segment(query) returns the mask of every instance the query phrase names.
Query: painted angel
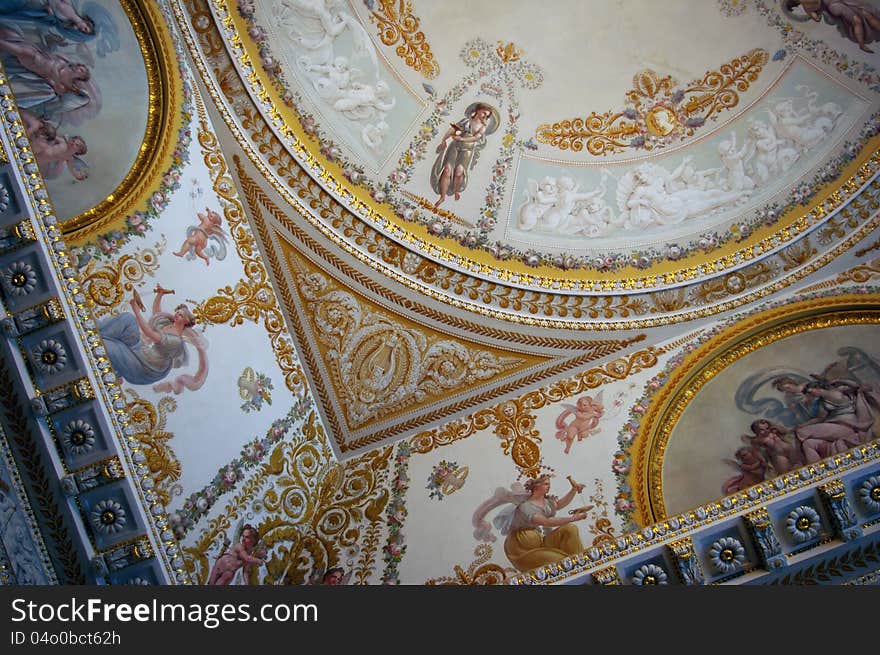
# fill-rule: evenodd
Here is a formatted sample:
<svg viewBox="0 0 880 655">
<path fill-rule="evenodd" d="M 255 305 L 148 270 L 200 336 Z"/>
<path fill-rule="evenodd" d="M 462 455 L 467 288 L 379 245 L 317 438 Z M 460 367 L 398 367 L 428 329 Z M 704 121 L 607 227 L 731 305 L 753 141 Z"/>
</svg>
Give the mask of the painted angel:
<svg viewBox="0 0 880 655">
<path fill-rule="evenodd" d="M 486 519 L 489 512 L 501 506 L 506 506 L 493 520 L 493 524 L 505 538 L 504 549 L 509 561 L 521 572 L 561 560 L 565 557 L 582 552 L 584 548 L 575 522 L 584 520 L 592 506 L 585 506 L 570 510 L 567 515 L 557 516 L 558 511 L 569 505 L 576 495 L 583 490 L 584 485 L 576 482 L 568 475 L 570 490 L 561 497 L 548 494 L 551 484 L 550 475 L 542 475 L 534 479 L 527 480 L 525 484 L 515 483 L 508 489 L 501 487 L 497 488 L 494 495 L 479 506 L 472 517 L 475 538 L 481 541 L 496 541 L 491 526 Z"/>
<path fill-rule="evenodd" d="M 761 451 L 753 446 L 744 445 L 735 452 L 735 460 L 724 459 L 725 463 L 731 464 L 739 473 L 725 481 L 722 486 L 722 494 L 727 495 L 743 490 L 764 480 L 769 465 Z"/>
<path fill-rule="evenodd" d="M 430 180 L 432 188 L 439 196 L 434 206 L 442 204 L 451 192 L 458 201 L 467 185 L 469 171 L 475 166 L 480 153 L 485 146 L 487 137 L 496 131 L 500 122 L 500 116 L 497 109 L 484 103 L 474 102 L 466 109 L 464 118 L 448 128 L 436 150 L 437 156 L 431 171 Z"/>
</svg>

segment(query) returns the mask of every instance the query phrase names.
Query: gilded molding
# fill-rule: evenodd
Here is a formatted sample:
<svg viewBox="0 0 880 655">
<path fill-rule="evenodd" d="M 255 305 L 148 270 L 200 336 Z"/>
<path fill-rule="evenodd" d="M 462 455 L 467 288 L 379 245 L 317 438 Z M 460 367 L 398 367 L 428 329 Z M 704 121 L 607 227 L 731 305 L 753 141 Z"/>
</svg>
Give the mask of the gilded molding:
<svg viewBox="0 0 880 655">
<path fill-rule="evenodd" d="M 245 170 L 240 159 L 235 155 L 236 174 L 261 240 L 264 244 L 285 243 L 284 236 L 292 236 L 308 250 L 347 278 L 399 307 L 407 313 L 413 313 L 486 338 L 515 343 L 531 349 L 535 347 L 568 350 L 596 349 L 594 358 L 614 351 L 601 350 L 602 345 L 616 343 L 612 341 L 550 338 L 530 331 L 523 334 L 488 327 L 438 309 L 432 305 L 402 296 L 342 261 L 313 239 L 270 199 L 256 181 Z M 559 314 L 583 319 L 603 316 L 628 315 L 639 307 L 629 306 L 628 298 L 598 297 L 560 297 L 555 311 Z M 482 287 L 459 284 L 457 280 L 445 278 L 444 272 L 423 259 L 419 275 L 427 279 L 435 279 L 439 287 L 453 289 L 456 293 L 472 298 L 491 293 L 491 285 Z M 512 294 L 503 300 L 503 305 L 519 309 L 524 307 L 533 313 L 548 313 L 547 309 L 532 302 L 533 293 L 508 289 Z M 390 241 L 378 241 L 374 247 L 387 262 L 403 262 L 412 254 Z M 260 209 L 265 209 L 271 217 L 286 230 L 287 234 L 273 230 Z M 389 273 L 388 277 L 404 283 L 404 278 Z M 277 292 L 284 298 L 289 297 L 287 289 L 283 288 Z M 350 234 L 351 240 L 360 241 L 361 233 Z M 273 264 L 272 269 L 277 274 L 283 269 Z M 270 248 L 267 256 L 272 259 Z"/>
<path fill-rule="evenodd" d="M 585 118 L 576 118 L 537 126 L 535 137 L 538 141 L 559 149 L 579 152 L 585 148 L 593 156 L 624 152 L 628 147 L 651 151 L 691 136 L 710 119 L 716 120 L 721 112 L 735 107 L 740 103 L 737 91 L 746 92 L 769 60 L 769 54 L 763 49 L 754 49 L 680 88 L 670 75 L 662 78 L 650 69 L 637 73 L 633 78 L 633 88 L 625 94 L 628 107 L 620 111 L 593 112 Z"/>
<path fill-rule="evenodd" d="M 516 270 L 512 275 L 522 283 L 537 289 L 553 287 L 583 289 L 598 292 L 612 288 L 647 288 L 673 283 L 668 270 L 663 270 L 660 275 L 626 279 L 606 280 L 588 282 L 583 287 L 581 282 L 533 275 L 527 266 L 509 262 L 504 270 L 495 270 L 491 259 L 471 251 L 465 254 L 436 244 L 421 226 L 401 223 L 395 217 L 382 214 L 382 203 L 372 199 L 360 189 L 352 189 L 338 174 L 338 166 L 331 161 L 325 169 L 322 156 L 315 155 L 300 139 L 310 143 L 313 139 L 297 123 L 295 116 L 283 106 L 279 111 L 277 100 L 262 81 L 263 72 L 250 61 L 255 48 L 246 45 L 236 30 L 240 27 L 228 6 L 216 0 L 214 6 L 221 23 L 218 27 L 229 34 L 233 57 L 248 71 L 244 83 L 253 86 L 253 92 L 268 109 L 272 124 L 283 136 L 288 145 L 323 182 L 330 184 L 334 191 L 352 203 L 353 209 L 390 233 L 397 233 L 416 247 L 427 249 L 432 257 L 456 261 L 467 270 L 479 270 L 501 280 L 511 279 L 511 267 Z M 757 237 L 748 239 L 742 244 L 731 243 L 717 250 L 718 258 L 707 267 L 703 264 L 681 269 L 674 276 L 687 280 L 736 266 L 797 237 L 832 213 L 877 170 L 876 162 L 859 167 L 859 161 L 848 164 L 840 179 L 855 174 L 825 198 L 816 198 L 807 206 L 806 213 L 799 207 L 794 207 L 785 217 L 786 226 L 771 234 L 767 229 L 760 229 Z M 246 129 L 255 128 L 263 138 L 273 134 L 272 129 L 259 118 L 259 112 L 244 110 Z M 278 154 L 286 148 L 280 142 L 275 145 L 260 144 L 260 152 L 272 153 L 272 159 L 278 163 Z M 235 121 L 229 119 L 230 127 L 255 164 L 260 166 L 259 158 L 246 144 L 246 140 L 236 133 Z M 871 154 L 869 145 L 860 161 Z M 280 192 L 285 193 L 284 185 L 276 185 Z M 472 255 L 479 255 L 479 261 L 471 259 Z M 271 178 L 270 169 L 262 167 Z"/>
<path fill-rule="evenodd" d="M 500 350 L 453 339 L 381 309 L 375 304 L 344 289 L 290 251 L 286 255 L 303 310 L 302 314 L 307 317 L 321 357 L 330 374 L 336 397 L 343 407 L 349 429 L 359 428 L 369 419 L 382 420 L 470 387 L 488 383 L 492 380 L 541 362 L 544 358 L 513 355 Z"/>
<path fill-rule="evenodd" d="M 429 79 L 435 78 L 439 72 L 439 65 L 435 59 L 425 36 L 420 29 L 420 20 L 413 12 L 412 0 L 376 0 L 370 10 L 370 18 L 376 25 L 379 30 L 379 38 L 384 45 L 391 47 L 396 46 L 395 53 L 411 68 Z"/>
<path fill-rule="evenodd" d="M 278 243 L 283 250 L 294 251 L 294 247 L 273 233 L 263 212 L 264 208 L 274 220 L 281 222 L 299 239 L 306 240 L 313 252 L 324 260 L 321 269 L 335 268 L 348 278 L 400 307 L 406 313 L 422 315 L 477 335 L 511 342 L 520 349 L 510 348 L 515 353 L 529 352 L 524 348 L 542 347 L 581 351 L 575 357 L 561 360 L 507 382 L 497 382 L 492 388 L 442 406 L 382 430 L 384 438 L 374 431 L 341 440 L 345 427 L 335 411 L 325 411 L 333 404 L 333 397 L 319 376 L 312 375 L 312 391 L 325 409 L 324 418 L 336 442 L 344 452 L 372 444 L 380 439 L 398 435 L 433 422 L 441 421 L 451 413 L 489 402 L 513 391 L 531 386 L 546 378 L 586 364 L 591 361 L 611 354 L 644 339 L 644 334 L 621 340 L 581 340 L 554 339 L 532 334 L 521 335 L 483 326 L 394 294 L 370 278 L 347 266 L 316 243 L 308 241 L 308 237 L 271 201 L 244 169 L 240 160 L 236 159 L 236 170 L 256 233 L 264 244 Z M 305 323 L 287 284 L 278 285 L 277 295 L 286 308 L 289 325 L 299 344 L 309 344 Z M 266 247 L 266 257 L 275 279 L 282 279 L 289 265 L 279 260 L 274 247 Z M 302 347 L 300 355 L 307 371 L 320 371 L 319 360 L 312 348 Z"/>
</svg>

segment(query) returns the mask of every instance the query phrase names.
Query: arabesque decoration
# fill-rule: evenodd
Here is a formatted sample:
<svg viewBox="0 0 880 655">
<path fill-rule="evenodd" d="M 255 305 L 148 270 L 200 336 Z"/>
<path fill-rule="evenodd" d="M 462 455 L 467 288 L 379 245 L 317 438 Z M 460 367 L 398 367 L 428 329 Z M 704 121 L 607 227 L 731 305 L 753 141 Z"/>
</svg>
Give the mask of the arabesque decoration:
<svg viewBox="0 0 880 655">
<path fill-rule="evenodd" d="M 501 441 L 503 452 L 510 455 L 524 476 L 535 478 L 541 471 L 540 435 L 534 428 L 535 418 L 531 411 L 598 387 L 613 381 L 626 379 L 630 375 L 655 365 L 659 354 L 665 351 L 652 346 L 600 366 L 587 369 L 576 376 L 527 393 L 517 399 L 505 401 L 491 408 L 480 410 L 463 419 L 456 419 L 438 428 L 418 433 L 409 440 L 414 452 L 427 453 L 438 447 L 466 438 L 478 431 L 493 427 L 496 435 Z"/>
<path fill-rule="evenodd" d="M 405 61 L 406 65 L 419 72 L 426 78 L 433 79 L 439 74 L 439 65 L 434 56 L 423 32 L 419 30 L 420 20 L 414 14 L 411 0 L 365 0 L 365 4 L 370 11 L 370 19 L 377 25 L 381 42 L 387 46 L 396 46 L 395 53 Z"/>
<path fill-rule="evenodd" d="M 163 253 L 166 243 L 164 236 L 161 241 L 156 243 L 152 248 L 137 249 L 134 253 L 124 255 L 115 261 L 99 264 L 97 260 L 91 259 L 81 271 L 83 293 L 90 302 L 94 316 L 99 317 L 112 312 L 114 307 L 122 303 L 126 295 L 131 295 L 137 285 L 141 284 L 147 275 L 154 276 L 159 267 L 159 256 Z"/>
<path fill-rule="evenodd" d="M 586 148 L 589 153 L 596 156 L 622 152 L 629 148 L 649 151 L 662 148 L 691 136 L 710 119 L 716 120 L 721 112 L 737 106 L 739 102 L 738 92 L 746 92 L 770 58 L 764 49 L 754 49 L 681 88 L 671 76 L 661 77 L 651 69 L 637 73 L 633 79 L 633 89 L 625 94 L 628 107 L 618 112 L 608 111 L 600 115 L 594 112 L 585 118 L 569 119 L 550 124 L 540 124 L 536 131 L 536 139 L 558 149 L 579 152 Z"/>
<path fill-rule="evenodd" d="M 362 529 L 369 531 L 379 522 L 388 499 L 386 484 L 389 473 L 392 449 L 388 447 L 367 453 L 342 464 L 335 461 L 322 428 L 313 412 L 304 424 L 301 432 L 274 447 L 268 460 L 218 516 L 214 518 L 194 546 L 184 548 L 188 568 L 200 583 L 206 582 L 213 555 L 208 554 L 232 530 L 235 523 L 256 506 L 260 508 L 259 518 L 251 519 L 266 551 L 265 566 L 251 568 L 249 582 L 253 584 L 305 584 L 311 571 L 343 565 L 346 552 L 359 544 Z M 360 575 L 357 581 L 364 583 L 367 575 Z"/>
<path fill-rule="evenodd" d="M 296 281 L 296 287 L 316 338 L 322 346 L 322 355 L 329 369 L 349 426 L 361 426 L 368 419 L 385 416 L 417 403 L 427 402 L 444 394 L 487 381 L 502 373 L 531 362 L 531 358 L 506 356 L 470 346 L 404 322 L 402 318 L 379 311 L 369 303 L 342 289 L 328 277 L 308 268 L 291 253 L 287 256 Z"/>
</svg>

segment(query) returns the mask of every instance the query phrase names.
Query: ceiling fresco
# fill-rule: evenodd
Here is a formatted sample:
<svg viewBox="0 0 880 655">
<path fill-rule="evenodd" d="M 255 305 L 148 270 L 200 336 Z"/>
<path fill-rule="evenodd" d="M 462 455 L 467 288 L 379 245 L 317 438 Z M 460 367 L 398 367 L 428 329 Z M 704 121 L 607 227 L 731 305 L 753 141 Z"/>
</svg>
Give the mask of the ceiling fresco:
<svg viewBox="0 0 880 655">
<path fill-rule="evenodd" d="M 207 584 L 489 584 L 588 579 L 597 584 L 696 579 L 677 567 L 698 556 L 710 582 L 747 581 L 814 547 L 880 534 L 877 465 L 880 460 L 880 286 L 880 58 L 880 10 L 876 2 L 733 0 L 610 3 L 388 0 L 71 0 L 54 6 L 114 20 L 80 45 L 55 43 L 59 26 L 0 9 L 0 60 L 14 94 L 1 98 L 14 161 L 0 163 L 0 186 L 10 186 L 18 156 L 26 182 L 7 203 L 0 194 L 0 296 L 11 317 L 3 322 L 48 415 L 45 431 L 80 499 L 80 517 L 117 582 L 161 580 Z M 19 31 L 41 52 L 89 62 L 105 102 L 89 122 L 88 178 L 78 181 L 40 157 L 44 132 L 28 129 L 29 94 L 15 79 L 23 52 Z M 100 39 L 119 34 L 118 84 L 103 80 Z M 151 97 L 146 117 L 132 112 L 119 128 L 125 97 Z M 92 509 L 118 506 L 130 522 L 106 527 Z M 30 202 L 43 223 L 27 230 L 18 212 Z M 27 447 L 30 432 L 8 430 L 15 455 Z M 109 164 L 132 185 L 97 172 Z M 117 141 L 119 161 L 99 157 Z M 850 577 L 877 575 L 867 563 Z"/>
</svg>

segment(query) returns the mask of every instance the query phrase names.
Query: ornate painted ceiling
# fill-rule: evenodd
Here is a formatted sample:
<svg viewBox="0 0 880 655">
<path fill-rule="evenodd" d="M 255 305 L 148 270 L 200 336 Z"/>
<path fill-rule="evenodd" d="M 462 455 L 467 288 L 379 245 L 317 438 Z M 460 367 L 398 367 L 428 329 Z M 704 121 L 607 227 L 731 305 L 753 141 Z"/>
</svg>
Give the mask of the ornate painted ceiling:
<svg viewBox="0 0 880 655">
<path fill-rule="evenodd" d="M 837 257 L 872 230 L 873 220 L 841 209 L 870 182 L 877 168 L 879 74 L 873 53 L 798 9 L 767 3 L 636 3 L 631 6 L 556 3 L 552 12 L 535 3 L 483 3 L 465 10 L 456 3 L 290 1 L 185 3 L 176 7 L 189 26 L 188 39 L 227 127 L 243 153 L 234 165 L 278 282 L 287 287 L 286 308 L 306 355 L 305 366 L 342 453 L 432 423 L 529 384 L 575 370 L 587 360 L 629 347 L 646 328 L 705 318 L 757 300 L 792 284 Z"/>
<path fill-rule="evenodd" d="M 877 529 L 880 504 L 855 500 L 853 525 L 831 517 L 830 492 L 791 505 L 805 484 L 875 490 L 859 466 L 876 463 L 880 411 L 865 399 L 870 427 L 783 454 L 757 420 L 778 421 L 791 450 L 797 429 L 820 415 L 804 384 L 844 372 L 867 388 L 880 389 L 877 344 L 880 199 L 880 10 L 875 2 L 732 0 L 610 3 L 386 0 L 103 0 L 57 4 L 92 19 L 92 27 L 0 3 L 0 56 L 21 116 L 6 119 L 11 136 L 26 134 L 65 238 L 54 261 L 75 306 L 92 313 L 75 330 L 93 354 L 81 357 L 99 394 L 120 415 L 102 419 L 134 445 L 115 459 L 150 503 L 151 541 L 176 581 L 302 583 L 337 567 L 359 584 L 504 582 L 545 563 L 499 545 L 486 516 L 547 472 L 560 495 L 576 488 L 584 526 L 580 565 L 649 550 L 649 540 L 778 504 L 777 531 L 802 506 L 816 507 L 827 530 L 808 543 Z M 100 422 L 71 405 L 47 423 L 72 477 L 104 460 L 69 438 Z M 38 266 L 0 243 L 0 282 L 10 312 L 31 310 L 25 266 Z M 228 547 L 257 535 L 263 564 L 223 577 Z M 691 543 L 711 569 L 710 548 L 727 538 L 745 544 L 755 531 L 753 519 Z M 57 63 L 78 63 L 89 72 L 46 89 L 33 52 Z M 154 339 L 157 319 L 178 326 L 176 346 L 144 358 L 131 338 Z M 779 556 L 752 545 L 735 571 L 717 568 L 715 582 L 748 573 Z M 41 348 L 38 328 L 21 328 L 17 347 L 26 359 Z M 53 372 L 34 386 L 57 389 L 74 382 Z M 796 531 L 784 545 L 792 558 L 804 548 Z M 126 112 L 131 98 L 149 99 L 147 112 Z M 794 377 L 800 392 L 774 387 L 783 377 Z M 131 512 L 131 492 L 112 498 Z M 97 536 L 97 551 L 114 540 Z"/>
</svg>

